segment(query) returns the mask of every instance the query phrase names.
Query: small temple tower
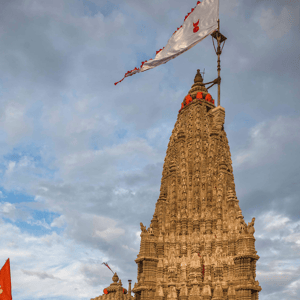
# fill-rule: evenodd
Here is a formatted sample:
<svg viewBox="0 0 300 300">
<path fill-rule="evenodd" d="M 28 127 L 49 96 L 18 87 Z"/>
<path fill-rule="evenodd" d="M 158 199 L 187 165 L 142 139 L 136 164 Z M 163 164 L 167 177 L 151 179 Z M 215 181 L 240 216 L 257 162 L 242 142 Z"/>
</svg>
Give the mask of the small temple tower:
<svg viewBox="0 0 300 300">
<path fill-rule="evenodd" d="M 113 283 L 108 287 L 103 290 L 104 294 L 99 296 L 95 298 L 91 298 L 91 300 L 134 300 L 134 298 L 131 294 L 131 280 L 127 280 L 129 281 L 129 287 L 128 292 L 127 294 L 127 290 L 122 287 L 122 283 L 117 274 L 118 273 L 114 273 L 113 278 L 112 276 Z"/>
<path fill-rule="evenodd" d="M 151 223 L 148 229 L 141 223 L 141 238 L 140 251 L 135 261 L 137 265 L 138 273 L 137 282 L 134 286 L 133 291 L 137 300 L 258 300 L 258 294 L 261 289 L 256 279 L 256 263 L 259 258 L 255 249 L 254 226 L 255 217 L 246 225 L 236 194 L 230 150 L 226 134 L 224 130 L 225 110 L 222 106 L 215 107 L 214 102 L 203 83 L 202 77 L 199 69 L 191 88 L 184 100 L 169 142 L 163 168 L 160 193 Z"/>
</svg>

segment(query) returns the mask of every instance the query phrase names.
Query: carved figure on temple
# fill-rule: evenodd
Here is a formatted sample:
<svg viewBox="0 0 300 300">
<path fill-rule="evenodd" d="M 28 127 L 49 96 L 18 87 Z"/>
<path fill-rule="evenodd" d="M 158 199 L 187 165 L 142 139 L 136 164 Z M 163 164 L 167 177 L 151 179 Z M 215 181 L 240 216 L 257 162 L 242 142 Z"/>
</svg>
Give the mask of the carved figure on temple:
<svg viewBox="0 0 300 300">
<path fill-rule="evenodd" d="M 241 219 L 238 225 L 238 228 L 237 228 L 239 232 L 243 234 L 246 233 L 247 233 L 247 226 L 244 220 L 245 219 Z"/>
<path fill-rule="evenodd" d="M 209 285 L 205 285 L 203 288 L 202 292 L 202 296 L 211 296 L 211 289 Z"/>
<path fill-rule="evenodd" d="M 187 264 L 186 258 L 184 255 L 181 260 L 181 266 L 182 268 L 186 268 Z"/>
<path fill-rule="evenodd" d="M 161 232 L 159 234 L 158 240 L 159 242 L 163 242 L 163 236 Z"/>
<path fill-rule="evenodd" d="M 221 256 L 223 251 L 221 247 L 218 246 L 216 249 L 216 254 L 217 256 Z"/>
<path fill-rule="evenodd" d="M 183 296 L 188 296 L 188 292 L 187 288 L 186 283 L 184 283 L 181 288 L 180 290 L 180 294 L 181 298 Z"/>
<path fill-rule="evenodd" d="M 223 296 L 223 292 L 222 288 L 219 281 L 218 283 L 217 281 L 217 284 L 213 294 L 214 297 L 222 298 Z"/>
<path fill-rule="evenodd" d="M 157 296 L 159 297 L 163 297 L 164 295 L 162 285 L 160 281 L 157 283 L 157 286 L 155 294 L 156 298 Z"/>
<path fill-rule="evenodd" d="M 248 224 L 247 229 L 249 234 L 254 234 L 255 231 L 254 226 L 255 218 L 253 217 L 251 222 L 248 222 Z"/>
<path fill-rule="evenodd" d="M 150 227 L 148 229 L 149 234 L 152 235 L 153 235 L 153 230 L 151 224 Z"/>
<path fill-rule="evenodd" d="M 164 266 L 168 266 L 169 262 L 168 263 L 168 258 L 166 256 L 163 258 Z"/>
<path fill-rule="evenodd" d="M 140 227 L 142 231 L 142 233 L 147 233 L 146 227 L 144 226 L 142 222 L 140 222 Z"/>
<path fill-rule="evenodd" d="M 190 263 L 190 267 L 195 269 L 200 267 L 200 259 L 197 253 L 193 253 L 192 258 Z"/>
<path fill-rule="evenodd" d="M 140 276 L 140 283 L 143 284 L 144 283 L 145 275 L 142 273 Z"/>
<path fill-rule="evenodd" d="M 224 219 L 223 224 L 223 230 L 227 230 L 228 226 L 227 228 L 227 223 L 226 219 Z M 225 211 L 224 213 L 226 216 L 227 212 L 227 211 Z"/>
<path fill-rule="evenodd" d="M 177 299 L 177 294 L 175 286 L 171 286 L 168 294 L 167 299 L 173 300 Z"/>
<path fill-rule="evenodd" d="M 197 240 L 197 234 L 195 230 L 192 234 L 192 239 L 195 244 Z"/>
<path fill-rule="evenodd" d="M 204 258 L 204 264 L 206 265 L 210 265 L 211 263 L 211 261 L 208 255 L 205 255 Z"/>
<path fill-rule="evenodd" d="M 205 215 L 205 213 L 204 208 L 201 212 L 201 219 L 204 219 Z M 204 199 L 204 198 L 203 197 L 203 199 Z"/>
</svg>

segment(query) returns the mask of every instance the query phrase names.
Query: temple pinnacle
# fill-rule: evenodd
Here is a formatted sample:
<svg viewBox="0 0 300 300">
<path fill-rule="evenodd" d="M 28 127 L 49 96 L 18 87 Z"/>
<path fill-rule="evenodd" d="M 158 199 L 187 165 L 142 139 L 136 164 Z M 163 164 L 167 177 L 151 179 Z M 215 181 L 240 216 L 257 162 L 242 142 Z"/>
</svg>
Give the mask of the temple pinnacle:
<svg viewBox="0 0 300 300">
<path fill-rule="evenodd" d="M 201 92 L 208 93 L 208 91 L 203 83 L 203 79 L 201 73 L 200 74 L 200 69 L 197 69 L 197 74 L 196 74 L 194 79 L 194 83 L 191 88 L 189 92 L 189 94 L 193 95 L 195 94 L 196 96 L 197 92 Z"/>
<path fill-rule="evenodd" d="M 194 83 L 200 82 L 198 83 L 203 83 L 203 79 L 200 73 L 200 69 L 197 69 L 197 73 L 196 76 L 195 74 Z"/>
</svg>

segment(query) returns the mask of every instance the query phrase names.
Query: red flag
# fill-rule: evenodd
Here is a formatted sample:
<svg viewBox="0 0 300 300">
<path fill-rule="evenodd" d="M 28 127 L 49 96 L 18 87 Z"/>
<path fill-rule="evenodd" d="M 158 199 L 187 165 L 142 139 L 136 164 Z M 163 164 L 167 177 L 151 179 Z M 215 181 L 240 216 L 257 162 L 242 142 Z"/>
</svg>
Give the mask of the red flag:
<svg viewBox="0 0 300 300">
<path fill-rule="evenodd" d="M 0 299 L 3 300 L 12 300 L 11 289 L 11 283 L 10 266 L 10 262 L 8 258 L 4 265 L 0 271 Z"/>
<path fill-rule="evenodd" d="M 105 262 L 101 263 L 104 264 L 106 266 L 114 273 L 107 263 Z M 0 300 L 1 300 L 1 299 L 0 298 Z"/>
</svg>

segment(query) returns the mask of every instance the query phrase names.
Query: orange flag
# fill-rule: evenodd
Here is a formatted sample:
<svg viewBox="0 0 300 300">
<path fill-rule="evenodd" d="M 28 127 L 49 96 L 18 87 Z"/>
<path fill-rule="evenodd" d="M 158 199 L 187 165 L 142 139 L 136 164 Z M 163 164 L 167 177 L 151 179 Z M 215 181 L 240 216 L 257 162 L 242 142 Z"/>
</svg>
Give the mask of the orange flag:
<svg viewBox="0 0 300 300">
<path fill-rule="evenodd" d="M 0 300 L 12 300 L 11 289 L 11 285 L 10 266 L 10 262 L 8 258 L 4 265 L 0 271 Z"/>
</svg>

